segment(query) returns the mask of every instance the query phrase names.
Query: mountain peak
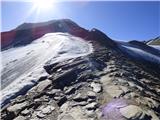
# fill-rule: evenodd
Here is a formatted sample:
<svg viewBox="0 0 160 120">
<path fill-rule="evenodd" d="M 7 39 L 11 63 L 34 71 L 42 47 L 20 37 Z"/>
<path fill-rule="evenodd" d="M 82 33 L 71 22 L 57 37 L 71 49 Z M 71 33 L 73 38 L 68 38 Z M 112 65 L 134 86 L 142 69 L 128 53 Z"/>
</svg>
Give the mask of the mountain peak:
<svg viewBox="0 0 160 120">
<path fill-rule="evenodd" d="M 47 22 L 33 23 L 24 23 L 19 26 L 16 28 L 10 31 L 6 32 L 2 32 L 2 37 L 1 41 L 2 45 L 2 49 L 5 49 L 10 47 L 23 45 L 27 44 L 40 37 L 41 37 L 47 33 L 58 32 L 66 32 L 73 35 L 80 37 L 86 37 L 89 31 L 81 27 L 77 24 L 71 20 L 69 19 L 59 19 L 57 20 L 52 20 Z M 25 39 L 23 38 L 25 35 Z"/>
<path fill-rule="evenodd" d="M 63 25 L 68 24 L 70 25 L 79 27 L 79 25 L 78 25 L 70 19 L 58 19 L 56 20 L 51 20 L 46 22 L 32 23 L 24 23 L 20 25 L 15 29 L 18 30 L 23 30 L 31 28 L 41 27 L 44 26 L 56 24 L 58 25 L 58 24 L 64 27 Z"/>
</svg>

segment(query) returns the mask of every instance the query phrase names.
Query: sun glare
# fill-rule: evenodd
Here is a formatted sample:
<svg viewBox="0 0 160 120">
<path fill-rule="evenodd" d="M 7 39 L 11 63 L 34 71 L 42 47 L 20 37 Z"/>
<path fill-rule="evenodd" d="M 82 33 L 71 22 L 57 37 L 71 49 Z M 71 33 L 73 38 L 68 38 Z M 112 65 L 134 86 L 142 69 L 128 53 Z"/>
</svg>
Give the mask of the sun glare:
<svg viewBox="0 0 160 120">
<path fill-rule="evenodd" d="M 37 9 L 42 10 L 47 10 L 53 7 L 53 0 L 33 0 L 34 7 Z"/>
</svg>

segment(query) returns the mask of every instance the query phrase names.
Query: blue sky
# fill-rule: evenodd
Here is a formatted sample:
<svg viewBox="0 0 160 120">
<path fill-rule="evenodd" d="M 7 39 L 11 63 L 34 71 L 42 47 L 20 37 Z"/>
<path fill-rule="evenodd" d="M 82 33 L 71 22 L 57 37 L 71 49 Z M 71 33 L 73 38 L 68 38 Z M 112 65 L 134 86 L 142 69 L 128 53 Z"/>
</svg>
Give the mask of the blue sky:
<svg viewBox="0 0 160 120">
<path fill-rule="evenodd" d="M 83 27 L 87 29 L 98 28 L 106 34 L 113 39 L 118 40 L 126 40 L 124 41 L 133 40 L 146 40 L 160 36 L 160 2 L 140 2 L 136 1 L 132 2 L 109 2 L 105 1 L 101 2 L 95 2 L 91 1 L 83 2 L 60 2 L 54 3 L 53 8 L 46 10 L 40 11 L 38 14 L 36 9 L 32 11 L 33 3 L 29 2 L 4 2 L 3 0 L 1 8 L 2 13 L 1 14 L 2 26 L 1 31 L 7 31 L 13 29 L 19 25 L 25 22 L 35 22 L 48 21 L 54 19 L 68 18 L 74 21 Z"/>
</svg>

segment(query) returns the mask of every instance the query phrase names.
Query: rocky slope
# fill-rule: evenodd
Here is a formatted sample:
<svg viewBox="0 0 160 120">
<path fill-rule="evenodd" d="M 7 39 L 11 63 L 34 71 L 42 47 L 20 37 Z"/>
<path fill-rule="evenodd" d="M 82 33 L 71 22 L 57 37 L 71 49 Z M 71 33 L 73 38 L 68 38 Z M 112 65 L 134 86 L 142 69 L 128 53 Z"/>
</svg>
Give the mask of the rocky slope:
<svg viewBox="0 0 160 120">
<path fill-rule="evenodd" d="M 9 103 L 2 107 L 1 116 L 3 120 L 64 120 L 160 120 L 160 74 L 159 70 L 154 66 L 152 68 L 145 64 L 148 63 L 153 63 L 153 65 L 159 65 L 159 63 L 154 63 L 153 61 L 149 61 L 142 59 L 139 61 L 133 56 L 131 56 L 121 48 L 121 44 L 112 40 L 100 31 L 94 29 L 88 32 L 86 38 L 93 46 L 94 51 L 88 55 L 72 58 L 51 64 L 46 64 L 43 66 L 48 75 L 44 76 L 40 74 L 40 77 L 33 87 L 24 93 L 18 96 Z M 157 52 L 157 58 L 159 55 Z M 142 50 L 142 47 L 139 48 Z"/>
<path fill-rule="evenodd" d="M 160 45 L 160 37 L 156 37 L 158 38 L 152 39 L 146 42 L 148 45 Z"/>
</svg>

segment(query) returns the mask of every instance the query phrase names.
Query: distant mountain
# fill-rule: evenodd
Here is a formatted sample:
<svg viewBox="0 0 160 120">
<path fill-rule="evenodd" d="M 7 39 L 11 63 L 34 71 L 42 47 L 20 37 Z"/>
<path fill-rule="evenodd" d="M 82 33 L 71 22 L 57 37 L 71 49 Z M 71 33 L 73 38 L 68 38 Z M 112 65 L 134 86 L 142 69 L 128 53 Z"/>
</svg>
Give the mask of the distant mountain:
<svg viewBox="0 0 160 120">
<path fill-rule="evenodd" d="M 148 44 L 134 40 L 135 41 L 125 42 L 116 41 L 110 38 L 103 32 L 95 28 L 88 30 L 80 26 L 71 20 L 67 19 L 60 19 L 47 22 L 37 23 L 25 23 L 10 31 L 1 33 L 2 53 L 1 94 L 1 119 L 4 120 L 160 120 L 160 50 L 149 44 L 151 43 L 158 44 L 159 38 L 154 39 Z"/>
<path fill-rule="evenodd" d="M 148 45 L 160 45 L 160 37 L 157 37 L 157 38 L 149 40 L 150 41 L 146 42 Z"/>
<path fill-rule="evenodd" d="M 66 32 L 80 37 L 85 38 L 88 32 L 88 30 L 82 28 L 72 21 L 68 19 L 62 19 L 60 20 L 54 20 L 46 22 L 38 23 L 25 23 L 17 27 L 17 28 L 10 31 L 4 32 L 1 33 L 1 46 L 2 50 L 8 48 L 13 47 L 11 46 L 16 46 L 25 45 L 30 43 L 34 40 L 40 37 L 41 37 L 47 33 L 56 32 Z"/>
</svg>

